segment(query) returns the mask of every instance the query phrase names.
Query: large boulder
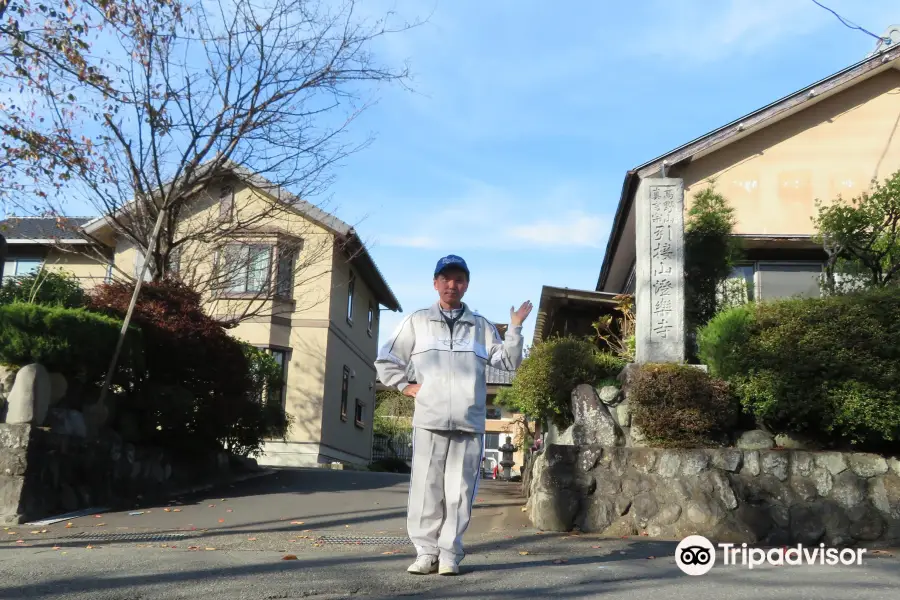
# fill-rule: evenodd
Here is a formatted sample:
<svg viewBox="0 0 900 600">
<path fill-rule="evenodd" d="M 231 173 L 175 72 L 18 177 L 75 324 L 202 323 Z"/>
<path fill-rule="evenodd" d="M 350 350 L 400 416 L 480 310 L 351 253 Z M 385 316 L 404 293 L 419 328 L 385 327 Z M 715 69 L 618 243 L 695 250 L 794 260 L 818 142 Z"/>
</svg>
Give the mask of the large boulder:
<svg viewBox="0 0 900 600">
<path fill-rule="evenodd" d="M 584 384 L 577 387 L 573 390 L 571 400 L 575 425 L 573 431 L 573 440 L 576 445 L 623 446 L 625 441 L 624 435 L 606 405 L 601 402 L 595 390 L 592 386 Z"/>
<path fill-rule="evenodd" d="M 52 384 L 50 376 L 46 368 L 37 363 L 24 366 L 16 373 L 15 381 L 7 399 L 8 405 L 5 422 L 13 424 L 25 424 L 42 425 L 46 417 L 50 406 L 52 390 Z"/>
</svg>

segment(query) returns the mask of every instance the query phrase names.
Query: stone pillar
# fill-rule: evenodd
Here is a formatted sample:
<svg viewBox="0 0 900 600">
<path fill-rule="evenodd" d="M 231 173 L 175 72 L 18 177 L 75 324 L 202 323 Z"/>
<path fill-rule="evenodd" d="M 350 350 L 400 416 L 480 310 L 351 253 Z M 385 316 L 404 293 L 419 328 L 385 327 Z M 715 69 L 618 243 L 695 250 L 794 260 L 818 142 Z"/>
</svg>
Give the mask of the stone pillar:
<svg viewBox="0 0 900 600">
<path fill-rule="evenodd" d="M 637 194 L 636 215 L 636 363 L 683 363 L 685 358 L 684 259 L 683 240 L 684 188 L 682 179 L 670 178 L 643 179 Z"/>
</svg>

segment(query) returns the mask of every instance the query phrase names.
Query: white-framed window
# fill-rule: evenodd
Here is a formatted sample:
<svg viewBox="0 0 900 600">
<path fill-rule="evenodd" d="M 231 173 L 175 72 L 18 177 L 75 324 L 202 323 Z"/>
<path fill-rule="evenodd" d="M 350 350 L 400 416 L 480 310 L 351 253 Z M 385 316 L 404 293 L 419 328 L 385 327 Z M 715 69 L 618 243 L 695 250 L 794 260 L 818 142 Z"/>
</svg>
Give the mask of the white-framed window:
<svg viewBox="0 0 900 600">
<path fill-rule="evenodd" d="M 353 325 L 353 311 L 355 291 L 356 276 L 354 272 L 350 271 L 348 286 L 347 305 L 347 320 L 348 324 Z"/>
<path fill-rule="evenodd" d="M 272 246 L 264 244 L 253 244 L 235 243 L 224 246 L 223 260 L 220 264 L 220 268 L 228 270 L 228 281 L 226 285 L 226 292 L 234 294 L 252 294 L 264 292 L 267 288 L 270 280 L 270 269 L 272 254 Z"/>
<path fill-rule="evenodd" d="M 283 298 L 292 298 L 293 294 L 294 280 L 294 273 L 296 266 L 297 250 L 284 246 L 280 246 L 277 250 L 278 254 L 276 270 L 276 295 Z"/>
<path fill-rule="evenodd" d="M 749 301 L 761 301 L 799 297 L 819 297 L 821 293 L 820 285 L 824 271 L 824 263 L 820 261 L 763 261 L 742 262 L 735 266 L 731 276 L 725 283 L 720 291 L 720 301 L 726 297 L 729 305 L 738 304 Z"/>
<path fill-rule="evenodd" d="M 3 264 L 2 280 L 11 277 L 19 277 L 32 274 L 39 271 L 44 261 L 39 258 L 7 258 Z"/>
</svg>

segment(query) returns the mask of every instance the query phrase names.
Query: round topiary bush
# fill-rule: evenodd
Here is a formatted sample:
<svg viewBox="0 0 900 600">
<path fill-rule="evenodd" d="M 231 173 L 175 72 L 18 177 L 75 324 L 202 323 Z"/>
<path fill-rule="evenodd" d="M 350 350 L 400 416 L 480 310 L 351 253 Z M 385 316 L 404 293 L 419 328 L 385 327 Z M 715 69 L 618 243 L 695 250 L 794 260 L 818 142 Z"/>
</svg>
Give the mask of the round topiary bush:
<svg viewBox="0 0 900 600">
<path fill-rule="evenodd" d="M 712 377 L 700 369 L 686 365 L 666 364 L 647 364 L 641 366 L 632 377 L 628 398 L 632 413 L 632 424 L 640 428 L 650 445 L 664 447 L 695 447 L 718 446 L 726 442 L 728 433 L 735 423 L 739 412 L 738 405 L 726 382 Z"/>
</svg>

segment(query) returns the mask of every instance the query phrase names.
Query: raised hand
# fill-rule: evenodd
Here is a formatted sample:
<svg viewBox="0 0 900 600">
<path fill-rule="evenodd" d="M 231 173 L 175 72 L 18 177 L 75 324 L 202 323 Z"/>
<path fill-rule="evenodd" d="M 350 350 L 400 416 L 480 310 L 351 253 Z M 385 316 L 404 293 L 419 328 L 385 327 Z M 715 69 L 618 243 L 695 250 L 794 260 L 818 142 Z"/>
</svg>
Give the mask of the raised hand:
<svg viewBox="0 0 900 600">
<path fill-rule="evenodd" d="M 532 311 L 533 307 L 532 303 L 529 301 L 525 301 L 517 311 L 513 306 L 510 310 L 510 326 L 517 327 L 522 325 Z"/>
</svg>

